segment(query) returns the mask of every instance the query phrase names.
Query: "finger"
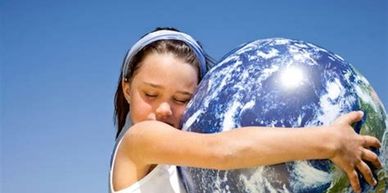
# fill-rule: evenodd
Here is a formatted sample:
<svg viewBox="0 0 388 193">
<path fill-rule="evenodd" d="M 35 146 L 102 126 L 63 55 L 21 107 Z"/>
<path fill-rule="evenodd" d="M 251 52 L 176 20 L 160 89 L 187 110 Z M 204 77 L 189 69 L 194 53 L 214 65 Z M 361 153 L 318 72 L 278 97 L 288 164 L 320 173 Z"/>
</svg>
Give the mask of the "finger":
<svg viewBox="0 0 388 193">
<path fill-rule="evenodd" d="M 374 177 L 372 172 L 368 165 L 364 162 L 363 161 L 361 162 L 357 165 L 357 169 L 360 171 L 364 178 L 371 186 L 375 186 L 377 182 Z"/>
<path fill-rule="evenodd" d="M 380 148 L 381 146 L 381 142 L 375 137 L 366 135 L 362 135 L 364 141 L 363 144 L 364 147 L 369 147 L 367 148 L 371 147 Z"/>
<path fill-rule="evenodd" d="M 347 175 L 349 179 L 351 185 L 354 191 L 358 193 L 361 192 L 361 189 L 359 180 L 357 172 L 354 170 L 352 170 L 352 172 L 347 173 Z"/>
<path fill-rule="evenodd" d="M 351 112 L 340 117 L 339 116 L 339 121 L 342 122 L 349 124 L 351 124 L 355 122 L 357 122 L 361 120 L 364 114 L 363 111 L 353 111 Z"/>
<path fill-rule="evenodd" d="M 362 154 L 362 158 L 364 161 L 368 161 L 369 162 L 376 168 L 381 168 L 382 166 L 382 164 L 380 160 L 376 154 L 372 151 L 368 149 L 364 149 Z"/>
</svg>

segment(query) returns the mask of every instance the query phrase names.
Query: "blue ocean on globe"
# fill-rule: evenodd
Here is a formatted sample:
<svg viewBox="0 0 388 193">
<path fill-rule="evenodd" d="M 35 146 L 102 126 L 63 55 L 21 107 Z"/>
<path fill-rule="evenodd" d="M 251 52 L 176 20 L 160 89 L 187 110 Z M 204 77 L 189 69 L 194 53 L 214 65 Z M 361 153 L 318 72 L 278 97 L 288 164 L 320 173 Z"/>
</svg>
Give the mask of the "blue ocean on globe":
<svg viewBox="0 0 388 193">
<path fill-rule="evenodd" d="M 229 53 L 205 76 L 193 98 L 188 104 L 188 108 L 183 118 L 182 125 L 183 130 L 202 133 L 213 133 L 227 131 L 235 128 L 248 126 L 289 127 L 298 127 L 328 125 L 335 120 L 338 116 L 354 110 L 361 110 L 365 112 L 364 120 L 354 126 L 356 132 L 376 136 L 382 143 L 382 147 L 375 151 L 384 165 L 383 169 L 374 170 L 374 174 L 379 184 L 375 187 L 371 187 L 360 177 L 363 192 L 388 193 L 388 152 L 387 115 L 383 106 L 376 93 L 365 77 L 341 57 L 316 45 L 303 41 L 280 38 L 272 38 L 255 41 L 245 44 Z M 230 170 L 215 170 L 185 167 L 179 168 L 186 189 L 190 193 L 289 193 L 353 192 L 345 174 L 328 160 L 313 160 L 311 161 L 297 161 L 281 164 L 244 169 Z"/>
</svg>

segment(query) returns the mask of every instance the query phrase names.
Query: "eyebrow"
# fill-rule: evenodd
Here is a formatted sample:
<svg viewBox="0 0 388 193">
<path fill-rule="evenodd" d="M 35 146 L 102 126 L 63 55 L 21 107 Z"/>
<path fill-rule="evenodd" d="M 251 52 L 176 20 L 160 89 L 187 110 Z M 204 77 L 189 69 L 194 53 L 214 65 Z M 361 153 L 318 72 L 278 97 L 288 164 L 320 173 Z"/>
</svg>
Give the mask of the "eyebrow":
<svg viewBox="0 0 388 193">
<path fill-rule="evenodd" d="M 155 84 L 148 82 L 143 81 L 143 85 L 144 84 L 148 86 L 150 86 L 156 88 L 163 88 L 163 86 Z"/>
<path fill-rule="evenodd" d="M 193 93 L 186 91 L 176 91 L 181 94 L 190 96 L 190 98 L 193 94 Z"/>
<path fill-rule="evenodd" d="M 144 84 L 151 87 L 159 89 L 164 88 L 163 86 L 159 85 L 149 82 L 143 81 L 143 85 Z M 193 94 L 192 92 L 186 91 L 178 91 L 176 92 L 184 95 L 188 95 L 192 96 Z"/>
</svg>

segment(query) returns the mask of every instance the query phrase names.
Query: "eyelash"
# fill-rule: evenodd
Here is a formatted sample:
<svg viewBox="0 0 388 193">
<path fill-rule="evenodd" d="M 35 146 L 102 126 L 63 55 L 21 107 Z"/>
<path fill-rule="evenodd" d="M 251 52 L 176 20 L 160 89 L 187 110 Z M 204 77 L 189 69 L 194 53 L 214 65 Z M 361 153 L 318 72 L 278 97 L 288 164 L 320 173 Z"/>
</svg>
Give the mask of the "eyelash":
<svg viewBox="0 0 388 193">
<path fill-rule="evenodd" d="M 144 93 L 146 97 L 155 98 L 159 95 L 156 94 L 152 94 Z"/>
<path fill-rule="evenodd" d="M 182 100 L 174 99 L 175 101 L 181 104 L 185 104 L 190 100 Z"/>
<path fill-rule="evenodd" d="M 144 95 L 148 98 L 154 99 L 155 98 L 159 96 L 156 94 L 151 94 L 144 92 Z M 190 99 L 182 100 L 174 98 L 173 100 L 178 103 L 181 104 L 186 104 L 189 100 Z"/>
</svg>

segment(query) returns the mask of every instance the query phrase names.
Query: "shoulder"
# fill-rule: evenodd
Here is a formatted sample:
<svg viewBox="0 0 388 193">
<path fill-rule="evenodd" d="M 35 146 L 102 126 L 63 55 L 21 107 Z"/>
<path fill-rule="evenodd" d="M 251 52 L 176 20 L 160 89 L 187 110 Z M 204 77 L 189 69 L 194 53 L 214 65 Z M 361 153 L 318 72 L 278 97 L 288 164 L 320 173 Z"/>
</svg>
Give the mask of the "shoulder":
<svg viewBox="0 0 388 193">
<path fill-rule="evenodd" d="M 169 125 L 159 121 L 155 121 L 151 120 L 152 121 L 143 121 L 135 124 L 130 127 L 123 136 L 120 149 L 127 151 L 127 153 L 141 153 L 141 151 L 150 146 L 157 144 L 159 140 L 175 131 L 179 130 Z"/>
<path fill-rule="evenodd" d="M 124 138 L 123 140 L 137 140 L 146 138 L 150 136 L 157 135 L 165 132 L 169 132 L 173 131 L 177 129 L 165 123 L 158 121 L 150 120 L 146 120 L 148 121 L 143 121 L 135 124 L 129 128 L 127 132 L 124 134 Z"/>
</svg>

